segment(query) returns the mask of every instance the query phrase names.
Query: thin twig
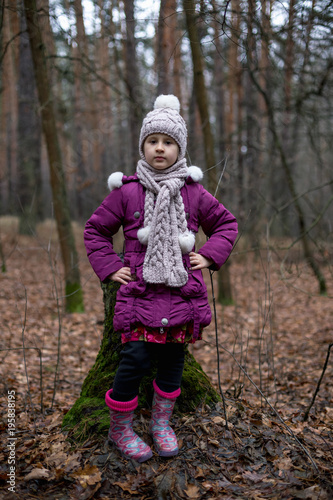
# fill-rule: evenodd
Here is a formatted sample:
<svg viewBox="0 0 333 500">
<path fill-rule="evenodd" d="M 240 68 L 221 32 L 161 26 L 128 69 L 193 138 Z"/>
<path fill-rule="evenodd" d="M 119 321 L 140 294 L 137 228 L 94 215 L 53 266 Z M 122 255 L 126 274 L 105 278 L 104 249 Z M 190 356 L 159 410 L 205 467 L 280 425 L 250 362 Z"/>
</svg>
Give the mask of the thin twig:
<svg viewBox="0 0 333 500">
<path fill-rule="evenodd" d="M 41 411 L 42 415 L 44 413 L 43 398 L 43 382 L 42 363 L 42 355 L 41 350 L 37 347 L 18 347 L 14 348 L 0 348 L 0 351 L 22 350 L 29 350 L 29 349 L 37 351 L 39 356 L 40 372 L 40 383 L 41 401 Z"/>
<path fill-rule="evenodd" d="M 282 424 L 287 430 L 292 437 L 301 448 L 308 457 L 317 473 L 319 473 L 319 470 L 310 453 L 305 447 L 299 440 L 292 430 L 286 423 L 282 418 L 278 412 L 272 405 L 268 399 L 261 390 L 256 384 L 248 373 L 238 361 L 234 355 L 225 347 L 221 344 L 221 348 L 231 356 L 238 366 L 243 372 L 244 374 L 266 402 L 270 408 L 274 413 Z"/>
<path fill-rule="evenodd" d="M 58 327 L 57 350 L 57 359 L 54 378 L 53 393 L 52 398 L 51 409 L 53 409 L 57 387 L 59 374 L 59 370 L 61 354 L 61 337 L 62 329 L 61 310 L 59 302 L 59 296 L 56 278 L 56 275 L 51 256 L 52 226 L 51 228 L 51 232 L 48 245 L 47 252 L 49 260 L 51 270 L 52 278 L 55 290 L 57 310 L 58 322 Z"/>
<path fill-rule="evenodd" d="M 328 347 L 326 359 L 323 368 L 321 375 L 318 381 L 316 389 L 311 402 L 306 411 L 304 415 L 303 421 L 305 421 L 308 419 L 309 413 L 315 401 L 317 395 L 320 389 L 320 386 L 324 376 L 326 369 L 327 368 L 330 355 L 330 352 L 333 345 L 333 343 L 330 343 Z"/>
<path fill-rule="evenodd" d="M 229 429 L 228 425 L 228 421 L 226 409 L 226 405 L 224 395 L 221 384 L 220 371 L 220 357 L 219 352 L 218 333 L 217 322 L 216 303 L 214 290 L 213 279 L 213 271 L 209 270 L 212 292 L 213 307 L 215 324 L 215 331 L 216 345 L 217 359 L 218 381 L 219 385 L 219 389 L 222 399 L 225 418 L 226 425 L 225 426 L 227 430 Z"/>
<path fill-rule="evenodd" d="M 224 173 L 227 165 L 228 155 L 225 159 L 223 168 L 218 182 L 216 188 L 214 195 L 215 198 L 216 196 L 216 195 L 218 191 L 219 186 L 222 180 L 222 178 L 224 174 Z"/>
<path fill-rule="evenodd" d="M 25 333 L 27 314 L 27 292 L 25 287 L 24 286 L 25 296 L 25 300 L 24 319 L 22 325 L 22 342 L 23 356 L 25 372 L 27 383 L 28 394 L 32 409 L 35 433 L 36 433 L 36 429 L 35 412 L 34 406 L 32 400 L 31 391 L 30 393 L 29 379 L 27 367 L 25 352 Z"/>
</svg>

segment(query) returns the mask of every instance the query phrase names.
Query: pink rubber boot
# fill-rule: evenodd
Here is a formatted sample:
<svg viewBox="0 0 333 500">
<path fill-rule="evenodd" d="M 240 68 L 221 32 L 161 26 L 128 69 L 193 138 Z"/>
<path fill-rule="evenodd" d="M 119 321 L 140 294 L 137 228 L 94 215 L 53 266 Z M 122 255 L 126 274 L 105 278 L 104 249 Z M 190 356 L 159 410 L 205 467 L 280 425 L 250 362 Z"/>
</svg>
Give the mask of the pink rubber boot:
<svg viewBox="0 0 333 500">
<path fill-rule="evenodd" d="M 171 393 L 166 393 L 158 388 L 158 387 L 154 379 L 153 384 L 155 392 L 154 393 L 151 420 L 149 427 L 150 434 L 152 435 L 156 449 L 159 455 L 163 457 L 170 457 L 178 454 L 178 445 L 176 436 L 173 430 L 169 425 L 169 420 L 172 414 L 177 397 L 179 396 L 181 392 L 180 388 Z"/>
<path fill-rule="evenodd" d="M 125 458 L 133 459 L 140 463 L 145 461 L 152 457 L 152 451 L 148 445 L 133 431 L 132 424 L 135 410 L 138 404 L 138 398 L 137 396 L 132 400 L 128 402 L 121 402 L 111 399 L 112 389 L 110 389 L 105 396 L 106 403 L 110 410 L 110 428 L 108 434 L 109 441 L 114 444 L 117 449 L 122 453 Z"/>
</svg>

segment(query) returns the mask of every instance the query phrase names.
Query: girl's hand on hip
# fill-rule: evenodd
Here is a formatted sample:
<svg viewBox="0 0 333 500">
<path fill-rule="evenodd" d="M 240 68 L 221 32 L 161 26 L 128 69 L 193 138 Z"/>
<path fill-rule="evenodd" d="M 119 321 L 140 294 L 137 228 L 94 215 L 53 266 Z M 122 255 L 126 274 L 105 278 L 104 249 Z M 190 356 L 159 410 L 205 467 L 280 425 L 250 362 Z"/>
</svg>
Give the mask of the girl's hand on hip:
<svg viewBox="0 0 333 500">
<path fill-rule="evenodd" d="M 132 281 L 131 272 L 130 268 L 128 267 L 122 267 L 122 268 L 115 272 L 109 275 L 109 279 L 113 281 L 118 282 L 125 285 Z"/>
<path fill-rule="evenodd" d="M 190 271 L 191 270 L 197 270 L 210 267 L 213 263 L 212 259 L 208 259 L 200 254 L 194 252 L 190 252 L 189 255 L 191 267 Z"/>
</svg>

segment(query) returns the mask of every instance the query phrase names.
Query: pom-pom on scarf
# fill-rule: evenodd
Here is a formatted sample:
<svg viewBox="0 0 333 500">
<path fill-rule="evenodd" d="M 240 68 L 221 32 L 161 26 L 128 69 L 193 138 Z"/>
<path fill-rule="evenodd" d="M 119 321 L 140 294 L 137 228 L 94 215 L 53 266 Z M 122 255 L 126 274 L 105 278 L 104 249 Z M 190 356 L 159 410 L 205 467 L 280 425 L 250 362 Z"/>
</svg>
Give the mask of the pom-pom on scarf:
<svg viewBox="0 0 333 500">
<path fill-rule="evenodd" d="M 191 251 L 195 242 L 195 235 L 188 230 L 184 206 L 180 190 L 184 186 L 185 180 L 189 173 L 186 163 L 186 159 L 182 159 L 163 171 L 159 171 L 150 166 L 145 160 L 140 160 L 137 165 L 137 175 L 141 183 L 146 189 L 144 223 L 144 227 L 138 230 L 138 240 L 147 247 L 143 268 L 143 278 L 147 283 L 162 284 L 172 287 L 180 287 L 186 284 L 188 280 L 188 274 L 183 265 L 182 252 L 187 253 Z"/>
</svg>

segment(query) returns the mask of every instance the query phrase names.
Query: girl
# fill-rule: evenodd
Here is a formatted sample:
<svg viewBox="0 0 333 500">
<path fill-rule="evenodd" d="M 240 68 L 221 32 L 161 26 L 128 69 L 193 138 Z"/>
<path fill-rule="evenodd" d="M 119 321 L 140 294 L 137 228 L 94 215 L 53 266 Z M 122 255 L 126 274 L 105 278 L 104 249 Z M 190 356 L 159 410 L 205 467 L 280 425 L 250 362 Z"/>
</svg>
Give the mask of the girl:
<svg viewBox="0 0 333 500">
<path fill-rule="evenodd" d="M 186 161 L 187 131 L 186 124 L 179 113 L 180 105 L 177 97 L 161 95 L 156 99 L 154 108 L 143 121 L 139 144 L 140 158 L 135 175 L 127 177 L 118 171 L 109 176 L 108 185 L 111 192 L 87 222 L 84 235 L 87 252 L 91 265 L 101 281 L 112 280 L 120 283 L 114 314 L 114 328 L 121 333 L 123 347 L 122 358 L 111 389 L 106 394 L 105 400 L 110 410 L 111 423 L 108 438 L 126 457 L 142 462 L 152 457 L 152 451 L 132 429 L 133 415 L 138 403 L 138 393 L 141 380 L 149 371 L 151 358 L 157 358 L 157 374 L 154 383 L 154 394 L 151 419 L 149 429 L 159 456 L 169 457 L 178 454 L 177 438 L 168 423 L 179 394 L 184 364 L 184 345 L 201 339 L 201 330 L 211 322 L 211 313 L 201 269 L 206 268 L 218 270 L 229 256 L 237 234 L 237 224 L 234 216 L 197 182 L 204 176 L 198 167 L 187 167 Z M 123 226 L 125 241 L 124 264 L 113 249 L 112 237 Z M 195 236 L 200 225 L 210 239 L 195 253 Z"/>
</svg>

